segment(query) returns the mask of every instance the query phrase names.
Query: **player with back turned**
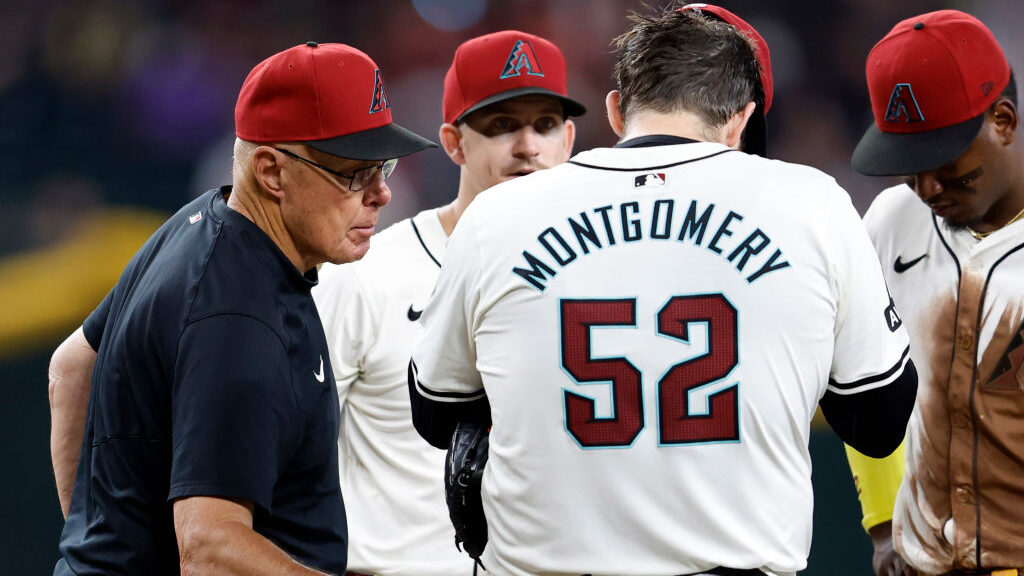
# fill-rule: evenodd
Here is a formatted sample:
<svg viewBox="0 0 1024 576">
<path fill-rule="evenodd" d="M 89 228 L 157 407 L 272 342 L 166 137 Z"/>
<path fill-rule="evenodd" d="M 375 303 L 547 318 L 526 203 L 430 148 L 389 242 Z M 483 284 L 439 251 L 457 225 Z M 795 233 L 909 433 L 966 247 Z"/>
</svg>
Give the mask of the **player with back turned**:
<svg viewBox="0 0 1024 576">
<path fill-rule="evenodd" d="M 875 199 L 864 218 L 890 288 L 910 334 L 912 355 L 920 371 L 921 384 L 905 442 L 905 464 L 897 455 L 878 462 L 848 450 L 875 548 L 875 569 L 878 574 L 1024 575 L 1024 403 L 1021 395 L 1024 388 L 1024 171 L 1021 158 L 1017 87 L 1009 64 L 993 34 L 976 18 L 960 11 L 944 10 L 911 17 L 897 24 L 870 52 L 865 69 L 875 122 L 861 139 L 851 159 L 855 169 L 871 176 L 906 176 L 906 184 L 887 188 Z"/>
<path fill-rule="evenodd" d="M 585 151 L 561 166 L 500 185 L 479 196 L 455 228 L 411 363 L 409 384 L 415 427 L 431 444 L 444 448 L 461 422 L 491 426 L 489 460 L 483 474 L 483 501 L 489 538 L 480 560 L 494 574 L 680 575 L 793 574 L 806 566 L 811 534 L 810 422 L 818 404 L 842 439 L 873 455 L 886 455 L 901 442 L 917 383 L 905 332 L 888 296 L 876 256 L 847 194 L 830 177 L 810 168 L 764 159 L 738 150 L 746 124 L 766 98 L 754 49 L 746 35 L 697 11 L 668 11 L 634 18 L 634 26 L 617 40 L 616 84 L 606 101 L 611 126 L 622 139 L 615 147 Z"/>
</svg>

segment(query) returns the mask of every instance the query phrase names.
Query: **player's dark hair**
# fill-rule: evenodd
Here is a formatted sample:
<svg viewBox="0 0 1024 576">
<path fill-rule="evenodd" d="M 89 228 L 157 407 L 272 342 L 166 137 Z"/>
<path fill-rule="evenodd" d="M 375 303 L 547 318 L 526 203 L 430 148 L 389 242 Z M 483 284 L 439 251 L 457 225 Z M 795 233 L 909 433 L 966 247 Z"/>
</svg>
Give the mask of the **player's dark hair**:
<svg viewBox="0 0 1024 576">
<path fill-rule="evenodd" d="M 764 95 L 754 50 L 749 40 L 731 25 L 708 18 L 697 11 L 678 12 L 674 4 L 657 13 L 645 15 L 634 12 L 628 17 L 634 26 L 612 42 L 617 59 L 613 73 L 620 95 L 619 107 L 624 121 L 632 114 L 642 109 L 663 113 L 685 111 L 695 114 L 709 127 L 720 127 L 752 100 L 763 109 Z"/>
</svg>

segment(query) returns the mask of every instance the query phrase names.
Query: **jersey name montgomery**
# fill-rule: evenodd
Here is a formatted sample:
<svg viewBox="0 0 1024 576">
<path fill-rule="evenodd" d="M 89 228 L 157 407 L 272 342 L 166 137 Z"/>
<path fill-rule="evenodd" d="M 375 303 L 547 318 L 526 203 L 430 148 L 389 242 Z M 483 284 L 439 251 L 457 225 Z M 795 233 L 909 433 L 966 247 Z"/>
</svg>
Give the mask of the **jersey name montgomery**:
<svg viewBox="0 0 1024 576">
<path fill-rule="evenodd" d="M 564 224 L 548 226 L 537 237 L 538 247 L 522 250 L 524 264 L 511 270 L 541 292 L 546 288 L 546 282 L 557 274 L 555 267 L 564 267 L 595 250 L 614 245 L 645 240 L 690 243 L 718 254 L 734 266 L 739 273 L 747 274 L 746 279 L 749 284 L 770 273 L 790 267 L 781 249 L 772 245 L 772 240 L 761 228 L 743 224 L 744 216 L 734 211 L 717 207 L 714 203 L 702 206 L 694 199 L 684 211 L 673 199 L 659 199 L 654 201 L 634 201 L 596 207 L 589 212 L 580 212 L 578 217 L 569 217 Z"/>
</svg>

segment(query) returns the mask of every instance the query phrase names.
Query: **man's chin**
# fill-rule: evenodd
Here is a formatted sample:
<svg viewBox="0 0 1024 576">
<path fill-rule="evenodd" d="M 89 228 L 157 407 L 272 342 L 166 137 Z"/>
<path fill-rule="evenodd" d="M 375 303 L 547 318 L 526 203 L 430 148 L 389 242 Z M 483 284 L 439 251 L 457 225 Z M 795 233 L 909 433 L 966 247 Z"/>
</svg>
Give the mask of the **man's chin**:
<svg viewBox="0 0 1024 576">
<path fill-rule="evenodd" d="M 370 242 L 364 242 L 354 246 L 350 246 L 340 250 L 331 256 L 327 261 L 337 265 L 345 264 L 360 260 L 366 255 L 370 247 Z"/>
<path fill-rule="evenodd" d="M 953 222 L 949 220 L 945 221 L 946 228 L 953 232 L 961 232 L 967 229 L 968 227 L 966 224 Z"/>
<path fill-rule="evenodd" d="M 955 231 L 963 230 L 964 228 L 971 227 L 977 224 L 976 219 L 968 217 L 961 213 L 956 206 L 947 206 L 940 208 L 932 207 L 932 213 L 942 219 L 946 226 Z"/>
<path fill-rule="evenodd" d="M 974 229 L 978 226 L 979 222 L 961 217 L 951 216 L 952 217 L 942 219 L 946 228 L 953 232 L 961 232 L 968 229 Z"/>
</svg>

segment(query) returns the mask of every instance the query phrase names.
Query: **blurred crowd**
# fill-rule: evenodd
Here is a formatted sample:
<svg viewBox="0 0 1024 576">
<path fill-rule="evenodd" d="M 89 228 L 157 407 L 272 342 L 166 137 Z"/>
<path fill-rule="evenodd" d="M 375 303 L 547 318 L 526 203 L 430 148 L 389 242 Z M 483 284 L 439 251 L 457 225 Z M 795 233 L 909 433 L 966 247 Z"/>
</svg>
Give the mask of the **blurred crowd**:
<svg viewBox="0 0 1024 576">
<path fill-rule="evenodd" d="M 0 258 L 65 241 L 87 215 L 110 206 L 138 206 L 166 214 L 207 189 L 229 181 L 234 102 L 243 78 L 253 65 L 274 52 L 308 40 L 348 43 L 367 52 L 381 65 L 396 121 L 422 134 L 437 135 L 444 72 L 457 45 L 466 38 L 503 28 L 516 28 L 549 37 L 562 47 L 568 60 L 570 92 L 591 110 L 578 124 L 577 150 L 615 143 L 604 117 L 604 95 L 611 89 L 609 41 L 627 27 L 627 12 L 644 7 L 640 0 L 247 0 L 8 0 L 0 4 L 0 202 Z M 857 175 L 848 166 L 854 142 L 871 121 L 863 75 L 866 53 L 898 20 L 923 11 L 952 7 L 972 12 L 990 25 L 1013 63 L 1024 61 L 1024 46 L 1012 32 L 1021 19 L 1017 1 L 867 0 L 720 0 L 721 4 L 748 19 L 770 43 L 776 86 L 776 102 L 769 116 L 769 156 L 819 167 L 838 178 L 862 212 L 883 183 Z M 457 170 L 438 149 L 402 161 L 393 179 L 394 203 L 383 216 L 387 223 L 449 200 L 456 190 Z"/>
</svg>

